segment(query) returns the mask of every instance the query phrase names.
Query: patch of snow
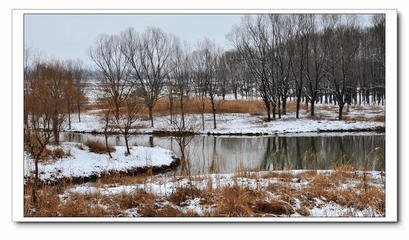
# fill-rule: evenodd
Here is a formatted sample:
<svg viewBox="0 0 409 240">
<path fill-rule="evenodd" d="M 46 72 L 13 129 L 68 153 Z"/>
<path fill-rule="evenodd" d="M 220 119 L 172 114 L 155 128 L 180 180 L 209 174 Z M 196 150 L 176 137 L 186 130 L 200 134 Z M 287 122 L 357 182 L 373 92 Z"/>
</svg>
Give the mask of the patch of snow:
<svg viewBox="0 0 409 240">
<path fill-rule="evenodd" d="M 174 161 L 172 152 L 166 149 L 155 147 L 152 148 L 148 147 L 134 146 L 130 147 L 131 154 L 126 157 L 126 147 L 122 146 L 115 146 L 116 151 L 112 153 L 112 159 L 109 158 L 107 154 L 100 154 L 89 152 L 85 147 L 84 150 L 78 148 L 75 143 L 64 142 L 60 146 L 66 151 L 70 151 L 71 156 L 62 158 L 50 163 L 39 163 L 39 178 L 46 181 L 51 179 L 51 181 L 63 178 L 78 177 L 86 177 L 94 175 L 99 175 L 104 172 L 115 171 L 125 171 L 135 169 L 135 168 L 168 166 Z M 26 177 L 34 168 L 34 162 L 25 154 L 24 172 Z"/>
<path fill-rule="evenodd" d="M 357 121 L 331 120 L 327 119 L 321 120 L 316 120 L 303 117 L 297 120 L 291 113 L 281 118 L 268 122 L 264 121 L 264 116 L 258 116 L 242 113 L 226 113 L 224 114 L 217 114 L 217 128 L 213 130 L 213 116 L 210 114 L 205 114 L 205 130 L 201 126 L 201 118 L 200 114 L 186 114 L 186 122 L 190 122 L 194 131 L 201 134 L 283 134 L 306 133 L 315 133 L 323 131 L 346 131 L 367 130 L 381 128 L 385 126 L 384 122 L 364 121 Z M 90 132 L 103 132 L 103 124 L 100 120 L 100 116 L 95 113 L 84 113 L 80 123 L 73 119 L 71 129 L 65 131 Z M 150 127 L 150 120 L 139 120 L 134 123 L 135 132 L 148 134 L 157 131 L 173 131 L 168 116 L 154 117 L 154 123 L 155 127 Z"/>
</svg>

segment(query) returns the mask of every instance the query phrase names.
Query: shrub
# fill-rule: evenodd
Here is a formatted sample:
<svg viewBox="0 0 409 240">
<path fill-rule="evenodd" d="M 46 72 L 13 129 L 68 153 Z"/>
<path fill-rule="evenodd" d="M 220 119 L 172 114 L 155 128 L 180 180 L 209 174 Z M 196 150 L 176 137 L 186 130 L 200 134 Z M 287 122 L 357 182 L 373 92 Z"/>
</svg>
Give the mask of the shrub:
<svg viewBox="0 0 409 240">
<path fill-rule="evenodd" d="M 57 148 L 53 150 L 52 153 L 53 158 L 62 158 L 66 156 L 69 156 L 70 154 L 70 152 L 69 151 L 65 152 L 62 148 Z"/>
<path fill-rule="evenodd" d="M 88 147 L 90 152 L 99 153 L 101 154 L 106 153 L 108 152 L 105 144 L 102 143 L 98 141 L 91 140 L 87 140 L 84 144 Z M 110 152 L 115 152 L 116 149 L 112 146 L 108 145 L 108 148 Z"/>
<path fill-rule="evenodd" d="M 260 213 L 265 213 L 277 215 L 289 215 L 295 212 L 293 210 L 292 208 L 288 203 L 281 201 L 274 200 L 270 202 L 262 201 L 258 201 L 253 208 L 255 212 Z"/>
<path fill-rule="evenodd" d="M 173 203 L 180 206 L 184 204 L 187 200 L 197 198 L 202 198 L 202 191 L 193 186 L 188 186 L 190 187 L 177 187 L 175 191 L 168 197 L 168 200 Z"/>
</svg>

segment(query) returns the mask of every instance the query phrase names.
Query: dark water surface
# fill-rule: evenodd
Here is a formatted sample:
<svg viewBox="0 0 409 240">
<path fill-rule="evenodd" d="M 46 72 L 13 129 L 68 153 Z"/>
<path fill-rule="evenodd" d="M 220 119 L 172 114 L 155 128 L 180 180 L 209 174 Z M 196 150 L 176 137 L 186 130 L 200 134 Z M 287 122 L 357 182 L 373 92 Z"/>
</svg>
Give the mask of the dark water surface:
<svg viewBox="0 0 409 240">
<path fill-rule="evenodd" d="M 360 135 L 332 136 L 325 135 L 305 136 L 264 136 L 246 137 L 224 136 L 210 136 L 198 135 L 186 140 L 190 142 L 185 151 L 189 160 L 191 174 L 218 173 L 231 173 L 240 170 L 275 170 L 298 169 L 332 169 L 338 166 L 348 164 L 356 169 L 365 170 L 384 170 L 385 166 L 384 156 L 385 152 L 385 135 L 379 134 L 358 134 Z M 155 137 L 148 135 L 135 135 L 130 137 L 130 145 L 151 146 L 159 146 L 173 151 L 176 155 L 181 156 L 176 137 Z M 74 133 L 62 133 L 61 141 L 84 142 L 89 139 L 104 142 L 104 135 L 98 135 Z M 125 145 L 123 137 L 119 135 L 109 137 L 109 144 L 114 145 Z"/>
</svg>

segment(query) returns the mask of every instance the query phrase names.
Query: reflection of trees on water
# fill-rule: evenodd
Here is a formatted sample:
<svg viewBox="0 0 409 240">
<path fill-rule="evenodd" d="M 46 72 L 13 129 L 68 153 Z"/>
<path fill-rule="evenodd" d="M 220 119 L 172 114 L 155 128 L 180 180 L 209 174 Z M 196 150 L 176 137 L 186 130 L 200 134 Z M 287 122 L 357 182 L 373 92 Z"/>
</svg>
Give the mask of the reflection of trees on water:
<svg viewBox="0 0 409 240">
<path fill-rule="evenodd" d="M 151 136 L 149 136 L 149 143 L 150 147 L 154 147 L 154 138 L 151 134 Z"/>
<path fill-rule="evenodd" d="M 260 169 L 267 170 L 269 170 L 274 169 L 273 160 L 271 160 L 271 146 L 272 138 L 268 137 L 270 138 L 267 138 L 267 143 L 266 145 L 264 154 L 263 159 L 261 163 Z"/>
<path fill-rule="evenodd" d="M 214 137 L 213 140 L 213 153 L 211 159 L 211 163 L 209 169 L 209 173 L 215 173 L 220 172 L 220 160 L 219 155 L 218 155 L 216 146 L 217 144 L 217 137 Z"/>
<path fill-rule="evenodd" d="M 300 146 L 300 141 L 294 141 L 296 142 L 295 147 L 296 159 L 295 164 L 295 168 L 298 169 L 303 169 L 303 160 L 302 162 L 303 154 L 301 153 Z"/>
<path fill-rule="evenodd" d="M 383 170 L 385 165 L 384 155 L 385 139 L 383 135 L 373 136 L 327 136 L 323 137 L 271 136 L 253 137 L 203 136 L 194 136 L 187 149 L 192 174 L 200 174 L 210 172 L 233 172 L 240 167 L 246 170 L 317 169 L 331 169 L 341 165 L 348 164 L 357 169 L 362 169 L 366 166 L 371 169 L 378 170 Z M 154 137 L 147 135 L 134 135 L 129 139 L 134 143 L 138 143 L 139 146 L 157 146 L 172 150 L 180 158 L 180 153 L 178 145 L 173 137 Z M 79 134 L 64 134 L 63 141 L 84 142 L 89 139 L 94 140 L 103 140 L 103 135 Z M 123 136 L 111 136 L 110 145 L 124 145 Z"/>
<path fill-rule="evenodd" d="M 363 169 L 367 164 L 370 169 L 377 170 L 384 169 L 384 156 L 383 158 L 384 149 L 380 149 L 384 144 L 384 136 L 337 136 L 333 137 L 268 137 L 264 143 L 265 149 L 261 158 L 260 165 L 260 169 L 266 170 L 277 169 L 275 170 L 294 169 L 332 169 L 338 166 L 350 165 L 356 169 Z M 373 151 L 370 156 L 366 157 L 371 150 L 379 148 L 377 152 L 382 154 L 375 154 Z"/>
</svg>

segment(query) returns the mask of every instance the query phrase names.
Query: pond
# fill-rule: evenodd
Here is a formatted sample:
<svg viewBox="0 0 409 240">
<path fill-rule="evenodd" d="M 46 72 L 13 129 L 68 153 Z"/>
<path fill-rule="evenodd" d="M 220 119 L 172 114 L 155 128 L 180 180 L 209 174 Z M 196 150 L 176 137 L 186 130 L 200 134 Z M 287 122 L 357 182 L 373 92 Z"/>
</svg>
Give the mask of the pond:
<svg viewBox="0 0 409 240">
<path fill-rule="evenodd" d="M 219 136 L 197 135 L 184 139 L 189 143 L 186 148 L 186 155 L 189 160 L 189 166 L 191 174 L 221 173 L 233 173 L 239 171 L 277 170 L 300 169 L 333 169 L 339 166 L 347 165 L 359 170 L 384 170 L 385 166 L 384 158 L 385 150 L 385 134 L 320 135 L 316 134 L 311 136 L 288 135 L 278 136 Z M 150 135 L 132 135 L 130 139 L 130 145 L 151 146 L 159 146 L 173 151 L 176 155 L 181 156 L 177 137 L 158 137 Z M 76 133 L 62 133 L 61 140 L 81 143 L 89 139 L 104 142 L 104 135 L 99 135 Z M 109 144 L 114 145 L 125 145 L 124 138 L 120 135 L 109 136 Z M 180 172 L 182 167 L 175 171 Z"/>
</svg>

